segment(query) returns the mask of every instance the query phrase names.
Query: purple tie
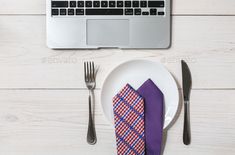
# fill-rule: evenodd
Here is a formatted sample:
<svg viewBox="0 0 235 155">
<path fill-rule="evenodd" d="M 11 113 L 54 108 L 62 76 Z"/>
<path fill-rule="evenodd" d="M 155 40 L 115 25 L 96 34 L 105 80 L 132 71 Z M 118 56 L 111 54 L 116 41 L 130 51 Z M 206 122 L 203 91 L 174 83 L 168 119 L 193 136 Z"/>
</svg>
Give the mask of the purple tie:
<svg viewBox="0 0 235 155">
<path fill-rule="evenodd" d="M 146 155 L 160 155 L 161 153 L 162 134 L 163 130 L 163 124 L 164 120 L 163 113 L 163 95 L 159 88 L 155 85 L 151 79 L 149 79 L 136 91 L 144 98 L 145 106 L 145 125 L 146 151 Z"/>
</svg>

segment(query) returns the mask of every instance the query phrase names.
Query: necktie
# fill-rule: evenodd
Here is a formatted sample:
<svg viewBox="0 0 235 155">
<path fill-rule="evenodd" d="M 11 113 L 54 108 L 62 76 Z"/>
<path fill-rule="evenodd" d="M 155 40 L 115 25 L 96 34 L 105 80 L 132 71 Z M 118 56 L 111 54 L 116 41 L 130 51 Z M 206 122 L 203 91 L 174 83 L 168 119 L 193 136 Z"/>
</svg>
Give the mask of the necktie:
<svg viewBox="0 0 235 155">
<path fill-rule="evenodd" d="M 115 130 L 116 138 L 117 150 L 117 154 L 120 155 L 144 155 L 145 153 L 145 144 L 144 123 L 144 102 L 142 97 L 128 84 L 113 98 L 113 108 L 114 112 Z"/>
<path fill-rule="evenodd" d="M 162 93 L 158 87 L 154 84 L 152 80 L 149 79 L 137 90 L 140 95 L 145 98 L 145 123 L 146 147 L 146 155 L 160 155 L 161 153 L 162 134 L 163 128 L 164 117 L 163 112 L 163 100 L 164 98 Z"/>
</svg>

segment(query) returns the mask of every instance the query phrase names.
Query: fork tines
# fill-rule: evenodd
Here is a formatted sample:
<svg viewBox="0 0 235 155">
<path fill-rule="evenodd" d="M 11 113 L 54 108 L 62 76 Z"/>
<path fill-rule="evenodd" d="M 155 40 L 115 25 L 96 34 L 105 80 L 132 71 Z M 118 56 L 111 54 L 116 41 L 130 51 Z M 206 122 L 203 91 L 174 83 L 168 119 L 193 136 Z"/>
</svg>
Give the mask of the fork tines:
<svg viewBox="0 0 235 155">
<path fill-rule="evenodd" d="M 84 76 L 86 82 L 96 81 L 95 80 L 95 71 L 94 62 L 92 61 L 90 62 L 84 62 L 84 74 L 85 78 Z"/>
</svg>

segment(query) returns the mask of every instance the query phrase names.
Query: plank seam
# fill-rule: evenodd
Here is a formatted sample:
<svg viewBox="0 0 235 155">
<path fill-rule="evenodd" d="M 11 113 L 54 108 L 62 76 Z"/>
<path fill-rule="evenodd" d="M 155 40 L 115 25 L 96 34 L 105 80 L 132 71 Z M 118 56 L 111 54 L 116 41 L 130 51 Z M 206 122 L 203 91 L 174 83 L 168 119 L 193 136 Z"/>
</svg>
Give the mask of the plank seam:
<svg viewBox="0 0 235 155">
<path fill-rule="evenodd" d="M 187 16 L 185 17 L 190 16 L 199 16 L 197 17 L 206 16 L 206 17 L 209 16 L 207 17 L 213 16 L 211 17 L 216 16 L 223 16 L 221 17 L 225 16 L 223 17 L 230 16 L 235 16 L 235 14 L 173 14 L 171 15 L 172 17 L 177 16 Z M 46 14 L 0 14 L 0 16 L 46 16 Z"/>
<path fill-rule="evenodd" d="M 51 91 L 51 90 L 54 91 L 52 90 L 59 91 L 68 91 L 75 90 L 73 91 L 82 90 L 87 90 L 87 88 L 0 88 L 0 91 L 15 91 L 13 90 L 19 91 L 17 90 L 21 91 L 20 90 L 24 91 L 27 90 L 32 91 L 36 90 L 35 91 L 40 90 L 44 90 L 48 91 L 46 90 Z M 229 91 L 234 91 L 235 89 L 235 88 L 193 88 L 192 90 L 211 90 L 226 91 L 224 90 Z M 97 88 L 96 90 L 101 90 L 101 88 Z M 183 89 L 181 88 L 177 89 L 180 91 Z"/>
</svg>

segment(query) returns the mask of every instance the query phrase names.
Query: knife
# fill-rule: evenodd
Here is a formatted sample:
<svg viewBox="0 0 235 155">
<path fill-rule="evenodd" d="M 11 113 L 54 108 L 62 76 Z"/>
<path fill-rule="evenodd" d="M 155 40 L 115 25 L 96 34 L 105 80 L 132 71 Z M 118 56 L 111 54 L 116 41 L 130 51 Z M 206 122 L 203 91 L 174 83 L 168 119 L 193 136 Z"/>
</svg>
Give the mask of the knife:
<svg viewBox="0 0 235 155">
<path fill-rule="evenodd" d="M 192 82 L 191 75 L 190 71 L 188 66 L 184 60 L 181 60 L 182 70 L 182 79 L 183 87 L 184 105 L 184 121 L 183 138 L 183 142 L 185 145 L 189 145 L 191 141 L 190 121 L 190 112 L 189 108 L 190 102 L 190 95 Z"/>
</svg>

